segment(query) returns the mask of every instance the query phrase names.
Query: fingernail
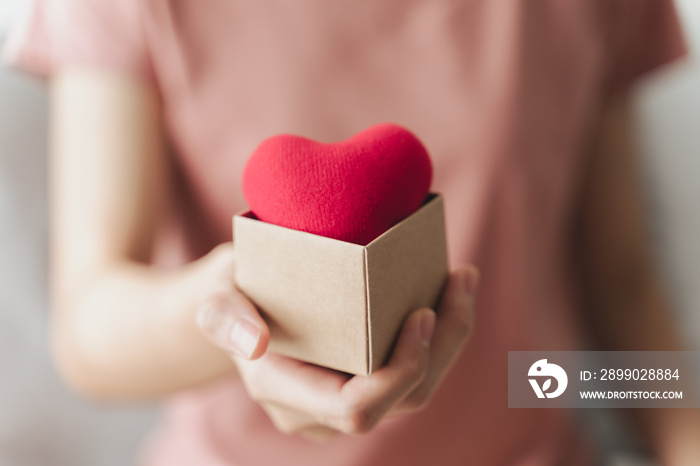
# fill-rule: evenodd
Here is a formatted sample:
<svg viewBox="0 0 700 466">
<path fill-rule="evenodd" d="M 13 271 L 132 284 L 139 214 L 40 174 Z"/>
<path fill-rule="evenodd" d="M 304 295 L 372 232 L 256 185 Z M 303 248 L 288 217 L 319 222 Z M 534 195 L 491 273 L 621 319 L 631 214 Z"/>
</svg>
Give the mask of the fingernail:
<svg viewBox="0 0 700 466">
<path fill-rule="evenodd" d="M 479 283 L 480 277 L 480 273 L 477 268 L 470 267 L 461 273 L 461 283 L 465 292 L 472 296 L 473 296 L 477 289 Z"/>
<path fill-rule="evenodd" d="M 260 335 L 260 327 L 249 321 L 244 319 L 240 319 L 234 323 L 230 336 L 230 341 L 236 353 L 246 358 L 250 358 L 256 349 Z"/>
<path fill-rule="evenodd" d="M 420 325 L 420 335 L 422 342 L 425 346 L 429 346 L 434 332 L 435 322 L 436 317 L 434 311 L 425 312 L 421 318 Z"/>
</svg>

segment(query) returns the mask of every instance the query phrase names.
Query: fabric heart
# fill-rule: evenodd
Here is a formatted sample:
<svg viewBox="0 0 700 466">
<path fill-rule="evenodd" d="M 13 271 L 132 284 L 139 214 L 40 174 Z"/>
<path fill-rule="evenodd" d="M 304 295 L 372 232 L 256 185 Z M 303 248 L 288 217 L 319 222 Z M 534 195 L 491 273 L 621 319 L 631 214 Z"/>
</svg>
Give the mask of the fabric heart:
<svg viewBox="0 0 700 466">
<path fill-rule="evenodd" d="M 294 135 L 277 135 L 262 142 L 247 161 L 242 180 L 243 193 L 253 213 L 260 221 L 358 244 L 365 245 L 419 208 L 428 193 L 432 176 L 432 165 L 426 149 L 410 131 L 393 124 L 380 124 L 369 128 L 342 142 L 325 144 Z"/>
</svg>

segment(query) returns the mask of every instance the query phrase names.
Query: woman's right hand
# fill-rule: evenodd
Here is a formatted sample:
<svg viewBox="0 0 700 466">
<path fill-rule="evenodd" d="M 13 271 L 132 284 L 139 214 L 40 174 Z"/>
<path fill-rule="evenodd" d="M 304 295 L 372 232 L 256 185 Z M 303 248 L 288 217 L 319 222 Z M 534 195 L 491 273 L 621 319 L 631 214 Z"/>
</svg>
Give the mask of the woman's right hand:
<svg viewBox="0 0 700 466">
<path fill-rule="evenodd" d="M 417 309 L 406 318 L 387 364 L 369 376 L 354 376 L 279 355 L 266 352 L 269 341 L 269 330 L 254 304 L 233 285 L 233 267 L 230 280 L 201 305 L 197 318 L 200 329 L 213 343 L 230 354 L 251 398 L 258 402 L 279 430 L 286 433 L 296 433 L 315 440 L 324 440 L 339 433 L 358 434 L 370 432 L 384 417 L 418 411 L 425 407 L 459 353 L 471 336 L 474 325 L 473 300 L 478 280 L 478 272 L 473 266 L 464 266 L 451 273 L 438 313 L 427 308 Z"/>
<path fill-rule="evenodd" d="M 235 287 L 234 274 L 235 266 L 234 251 L 231 243 L 221 243 L 203 258 L 202 268 L 206 269 L 207 292 L 209 296 L 202 302 L 197 311 L 196 320 L 197 325 L 202 332 L 212 343 L 232 356 L 248 359 L 257 359 L 265 353 L 269 340 L 269 329 L 252 302 Z"/>
</svg>

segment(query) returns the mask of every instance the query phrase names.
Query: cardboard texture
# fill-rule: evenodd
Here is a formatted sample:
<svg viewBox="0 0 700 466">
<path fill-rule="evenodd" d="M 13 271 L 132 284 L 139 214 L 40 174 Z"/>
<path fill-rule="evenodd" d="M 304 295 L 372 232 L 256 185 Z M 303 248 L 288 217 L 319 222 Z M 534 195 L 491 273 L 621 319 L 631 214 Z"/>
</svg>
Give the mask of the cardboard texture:
<svg viewBox="0 0 700 466">
<path fill-rule="evenodd" d="M 439 194 L 430 194 L 421 208 L 365 246 L 354 244 L 257 221 L 250 211 L 233 216 L 233 233 L 236 258 L 236 284 L 259 308 L 271 331 L 270 351 L 323 366 L 354 374 L 368 375 L 386 362 L 402 323 L 409 313 L 420 307 L 435 307 L 448 272 L 447 265 L 443 199 Z"/>
</svg>

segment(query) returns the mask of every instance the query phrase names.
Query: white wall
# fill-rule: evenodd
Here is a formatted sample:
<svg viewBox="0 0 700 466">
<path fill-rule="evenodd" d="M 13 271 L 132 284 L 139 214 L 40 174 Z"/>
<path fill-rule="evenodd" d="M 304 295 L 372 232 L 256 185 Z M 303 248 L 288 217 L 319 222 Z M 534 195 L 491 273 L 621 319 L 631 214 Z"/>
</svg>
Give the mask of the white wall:
<svg viewBox="0 0 700 466">
<path fill-rule="evenodd" d="M 3 0 L 0 3 L 0 38 L 2 38 L 14 18 L 25 8 L 30 4 L 30 0 Z"/>
<path fill-rule="evenodd" d="M 648 177 L 651 207 L 654 217 L 661 260 L 668 278 L 677 310 L 685 323 L 682 327 L 691 346 L 700 350 L 700 260 L 700 143 L 700 0 L 676 0 L 684 23 L 687 38 L 691 46 L 691 54 L 685 62 L 646 82 L 640 87 L 637 102 L 639 138 L 639 145 L 648 165 Z"/>
</svg>

